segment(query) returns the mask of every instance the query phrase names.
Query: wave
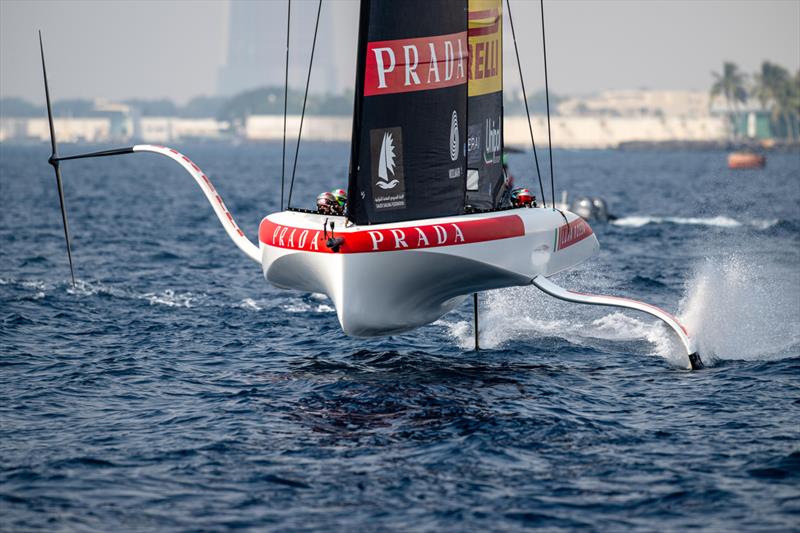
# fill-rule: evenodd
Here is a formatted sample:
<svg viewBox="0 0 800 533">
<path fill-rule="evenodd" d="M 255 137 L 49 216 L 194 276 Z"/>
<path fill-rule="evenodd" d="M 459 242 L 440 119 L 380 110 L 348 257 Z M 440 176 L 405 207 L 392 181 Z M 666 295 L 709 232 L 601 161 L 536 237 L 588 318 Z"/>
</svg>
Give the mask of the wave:
<svg viewBox="0 0 800 533">
<path fill-rule="evenodd" d="M 110 286 L 99 282 L 77 279 L 75 286 L 63 282 L 55 283 L 38 280 L 20 280 L 9 278 L 0 278 L 0 285 L 17 286 L 25 292 L 25 299 L 38 300 L 50 295 L 57 295 L 64 292 L 69 295 L 79 297 L 108 297 L 117 299 L 143 301 L 153 306 L 162 306 L 172 308 L 183 308 L 187 309 L 205 307 L 233 308 L 251 312 L 257 312 L 283 305 L 294 306 L 299 311 L 327 312 L 334 309 L 324 304 L 303 307 L 302 298 L 290 298 L 290 303 L 286 305 L 286 298 L 281 298 L 276 301 L 272 299 L 260 299 L 246 298 L 236 301 L 227 301 L 202 292 L 178 291 L 169 288 L 158 292 L 137 292 L 126 288 Z"/>
<path fill-rule="evenodd" d="M 281 305 L 281 309 L 289 313 L 330 313 L 335 312 L 335 308 L 327 303 L 311 302 L 306 301 L 306 299 L 297 297 L 299 298 L 290 298 Z M 324 295 L 319 295 L 322 296 L 327 299 Z"/>
<path fill-rule="evenodd" d="M 636 228 L 651 224 L 668 224 L 708 226 L 728 228 L 732 228 L 746 226 L 762 230 L 768 229 L 780 223 L 779 219 L 755 219 L 743 222 L 727 216 L 703 217 L 668 217 L 646 216 L 630 216 L 617 219 L 610 223 L 614 225 L 624 227 L 631 227 Z"/>
</svg>

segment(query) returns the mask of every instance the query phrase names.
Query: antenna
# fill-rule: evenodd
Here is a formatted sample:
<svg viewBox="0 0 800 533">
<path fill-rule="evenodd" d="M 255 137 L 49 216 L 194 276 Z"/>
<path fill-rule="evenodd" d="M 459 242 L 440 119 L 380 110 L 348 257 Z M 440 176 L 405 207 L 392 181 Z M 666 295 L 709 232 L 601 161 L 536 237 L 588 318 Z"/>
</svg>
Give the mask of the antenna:
<svg viewBox="0 0 800 533">
<path fill-rule="evenodd" d="M 126 147 L 74 155 L 59 158 L 50 96 L 41 31 L 39 30 L 39 40 L 48 117 L 51 146 L 51 154 L 47 161 L 54 169 L 56 179 L 68 256 L 71 277 L 73 288 L 76 284 L 71 249 L 71 241 L 67 216 L 60 166 L 61 161 L 78 159 L 119 155 L 134 153 L 134 147 Z"/>
<path fill-rule="evenodd" d="M 61 211 L 63 225 L 67 249 L 71 277 L 73 288 L 76 284 L 71 249 L 71 243 L 64 195 L 58 155 L 53 116 L 48 83 L 43 47 L 41 30 L 39 30 L 39 36 L 43 75 L 48 116 L 51 147 L 51 155 L 48 162 L 54 169 L 56 179 Z"/>
<path fill-rule="evenodd" d="M 541 22 L 543 51 L 544 73 L 547 116 L 548 134 L 548 151 L 549 155 L 551 186 L 551 199 L 552 207 L 555 208 L 555 196 L 554 177 L 551 131 L 549 95 L 549 88 L 547 70 L 547 62 L 544 13 L 543 2 L 545 0 L 540 0 Z"/>
</svg>

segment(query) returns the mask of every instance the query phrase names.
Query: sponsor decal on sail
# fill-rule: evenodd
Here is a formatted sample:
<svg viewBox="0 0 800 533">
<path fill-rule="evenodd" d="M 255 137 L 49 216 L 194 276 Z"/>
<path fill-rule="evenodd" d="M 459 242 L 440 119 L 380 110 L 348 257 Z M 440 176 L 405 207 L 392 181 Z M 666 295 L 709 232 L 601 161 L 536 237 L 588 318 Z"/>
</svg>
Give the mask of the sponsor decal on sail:
<svg viewBox="0 0 800 533">
<path fill-rule="evenodd" d="M 458 162 L 461 149 L 459 134 L 458 116 L 457 111 L 453 110 L 451 117 L 451 123 L 449 141 L 449 150 L 451 161 Z M 460 178 L 462 175 L 462 168 L 460 164 L 458 166 L 449 168 L 448 175 L 450 179 Z"/>
<path fill-rule="evenodd" d="M 389 174 L 394 175 L 396 166 L 393 137 L 391 132 L 384 132 L 379 153 L 378 169 L 377 173 L 378 175 L 377 186 L 385 190 L 394 188 L 400 181 L 396 179 L 389 180 Z"/>
<path fill-rule="evenodd" d="M 482 133 L 480 125 L 471 124 L 468 129 L 467 148 L 467 163 L 469 167 L 474 167 L 480 163 L 481 159 Z"/>
<path fill-rule="evenodd" d="M 469 96 L 476 96 L 501 91 L 502 87 L 502 4 L 500 0 L 469 0 L 469 24 L 468 35 L 469 57 Z"/>
<path fill-rule="evenodd" d="M 502 145 L 501 138 L 500 119 L 496 121 L 491 118 L 487 118 L 485 121 L 486 142 L 483 155 L 484 161 L 487 164 L 495 164 L 500 162 L 502 157 L 501 148 Z"/>
<path fill-rule="evenodd" d="M 366 67 L 364 83 L 364 95 L 369 96 L 445 88 L 463 84 L 467 82 L 468 55 L 466 31 L 452 34 L 418 38 L 371 42 L 367 44 L 366 57 Z"/>
<path fill-rule="evenodd" d="M 451 119 L 450 138 L 450 156 L 452 161 L 456 161 L 458 159 L 459 147 L 459 138 L 458 119 L 457 112 L 453 110 Z"/>
<path fill-rule="evenodd" d="M 370 134 L 371 146 L 373 197 L 376 209 L 399 209 L 405 207 L 405 189 L 403 163 L 402 129 L 398 127 L 392 128 L 382 128 L 371 130 Z"/>
</svg>

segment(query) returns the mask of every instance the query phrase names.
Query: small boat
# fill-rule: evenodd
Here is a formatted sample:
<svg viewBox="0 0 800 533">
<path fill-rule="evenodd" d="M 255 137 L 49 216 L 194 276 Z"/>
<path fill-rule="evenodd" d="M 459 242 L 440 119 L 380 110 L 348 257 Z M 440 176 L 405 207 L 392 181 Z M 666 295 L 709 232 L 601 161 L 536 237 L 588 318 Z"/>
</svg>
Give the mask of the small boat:
<svg viewBox="0 0 800 533">
<path fill-rule="evenodd" d="M 557 210 L 565 211 L 568 210 L 580 216 L 587 221 L 609 222 L 619 218 L 609 212 L 608 203 L 603 197 L 593 197 L 581 196 L 569 203 L 567 191 L 562 191 L 561 201 L 554 204 Z"/>
<path fill-rule="evenodd" d="M 397 334 L 433 322 L 473 295 L 476 350 L 478 346 L 478 293 L 504 287 L 532 285 L 554 297 L 571 302 L 630 308 L 656 316 L 675 332 L 687 351 L 687 368 L 700 368 L 703 364 L 685 327 L 666 311 L 630 299 L 573 292 L 555 285 L 548 277 L 576 266 L 598 253 L 599 243 L 590 225 L 578 215 L 544 201 L 539 207 L 514 207 L 504 204 L 503 139 L 502 45 L 503 7 L 501 0 L 455 0 L 423 1 L 361 0 L 347 211 L 341 217 L 292 207 L 292 176 L 286 208 L 265 217 L 260 223 L 257 245 L 250 241 L 236 223 L 208 177 L 188 157 L 164 146 L 142 145 L 64 157 L 58 157 L 45 69 L 44 74 L 53 153 L 49 161 L 55 168 L 71 270 L 72 266 L 69 233 L 61 185 L 60 162 L 72 159 L 149 152 L 168 157 L 183 167 L 200 186 L 230 238 L 248 257 L 259 264 L 267 281 L 280 288 L 326 294 L 333 303 L 343 332 L 363 337 Z"/>
<path fill-rule="evenodd" d="M 727 163 L 729 169 L 753 169 L 766 167 L 766 156 L 764 155 L 751 152 L 745 152 L 733 152 L 728 155 Z"/>
</svg>

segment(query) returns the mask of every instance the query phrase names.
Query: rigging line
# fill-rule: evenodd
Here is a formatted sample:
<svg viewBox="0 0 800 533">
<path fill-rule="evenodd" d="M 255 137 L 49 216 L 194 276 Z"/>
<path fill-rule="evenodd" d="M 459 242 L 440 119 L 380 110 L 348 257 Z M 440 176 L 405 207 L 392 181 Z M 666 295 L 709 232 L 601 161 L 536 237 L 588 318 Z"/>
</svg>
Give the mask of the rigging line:
<svg viewBox="0 0 800 533">
<path fill-rule="evenodd" d="M 319 0 L 314 33 L 308 71 L 303 103 L 300 122 L 298 136 L 293 164 L 290 186 L 287 203 L 287 207 L 291 208 L 291 201 L 296 168 L 298 157 L 303 125 L 311 74 L 318 31 L 321 10 L 322 0 Z"/>
<path fill-rule="evenodd" d="M 548 148 L 550 169 L 551 187 L 551 198 L 553 207 L 555 208 L 554 170 L 553 165 L 551 131 L 549 96 L 549 90 L 547 68 L 546 40 L 545 37 L 545 24 L 543 4 L 543 0 L 540 1 L 542 35 L 545 85 L 548 135 Z"/>
<path fill-rule="evenodd" d="M 290 36 L 291 1 L 292 0 L 288 0 L 287 17 L 286 44 L 285 73 L 284 96 L 283 136 L 282 161 L 281 188 L 281 195 L 280 210 L 283 211 L 284 199 L 285 177 L 285 164 L 286 142 L 287 114 L 288 88 L 288 68 L 289 58 Z"/>
<path fill-rule="evenodd" d="M 518 67 L 523 96 L 529 128 L 531 144 L 532 144 L 534 158 L 541 194 L 541 199 L 544 207 L 546 207 L 546 202 L 536 148 L 534 138 L 531 119 L 523 75 L 520 60 L 511 10 L 510 4 L 510 0 L 506 0 L 507 9 L 512 32 L 512 36 Z"/>
</svg>

